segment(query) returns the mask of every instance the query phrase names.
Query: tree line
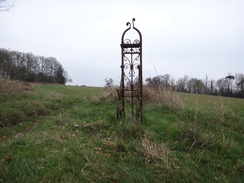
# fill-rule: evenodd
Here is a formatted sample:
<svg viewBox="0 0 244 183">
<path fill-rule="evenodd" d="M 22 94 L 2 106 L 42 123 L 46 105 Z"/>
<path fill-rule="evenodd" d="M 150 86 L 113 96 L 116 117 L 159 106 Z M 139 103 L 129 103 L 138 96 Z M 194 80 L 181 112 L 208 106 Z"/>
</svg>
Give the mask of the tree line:
<svg viewBox="0 0 244 183">
<path fill-rule="evenodd" d="M 53 57 L 49 57 L 47 58 L 43 56 L 37 56 L 32 53 L 24 53 L 17 51 L 12 51 L 2 48 L 0 48 L 0 77 L 6 78 L 14 80 L 19 80 L 29 82 L 34 82 L 53 83 L 64 84 L 70 80 L 67 73 L 57 59 Z"/>
<path fill-rule="evenodd" d="M 233 97 L 244 98 L 244 74 L 238 73 L 237 74 L 231 75 L 226 76 L 225 78 L 221 78 L 217 80 L 209 79 L 207 75 L 206 75 L 205 79 L 192 78 L 188 76 L 185 76 L 176 80 L 168 74 L 156 76 L 157 77 L 147 78 L 146 81 L 146 85 L 150 87 L 159 88 L 157 87 L 162 87 L 173 90 L 173 91 L 189 93 L 200 94 L 215 95 Z"/>
</svg>

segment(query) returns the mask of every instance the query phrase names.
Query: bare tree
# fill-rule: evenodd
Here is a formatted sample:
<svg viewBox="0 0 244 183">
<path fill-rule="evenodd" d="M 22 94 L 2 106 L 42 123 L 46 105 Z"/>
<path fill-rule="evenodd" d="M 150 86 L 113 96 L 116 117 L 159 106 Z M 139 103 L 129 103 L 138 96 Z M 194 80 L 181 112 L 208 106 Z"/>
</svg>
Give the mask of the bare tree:
<svg viewBox="0 0 244 183">
<path fill-rule="evenodd" d="M 210 80 L 210 94 L 213 95 L 214 95 L 215 90 L 214 85 L 215 87 L 215 80 Z"/>
<path fill-rule="evenodd" d="M 199 79 L 195 78 L 191 78 L 190 80 L 189 78 L 187 85 L 188 83 L 188 92 L 191 93 L 200 94 L 204 94 L 205 90 L 205 86 L 203 81 Z"/>
<path fill-rule="evenodd" d="M 177 80 L 176 84 L 176 88 L 178 92 L 187 92 L 187 88 L 189 92 L 189 90 L 190 90 L 187 85 L 189 80 L 189 78 L 186 74 L 184 77 Z"/>
<path fill-rule="evenodd" d="M 204 93 L 207 94 L 209 94 L 209 80 L 207 74 L 205 76 L 204 86 L 205 84 L 205 89 Z"/>
<path fill-rule="evenodd" d="M 105 83 L 105 88 L 106 88 L 110 89 L 114 86 L 113 83 L 114 82 L 112 78 L 105 78 L 104 80 L 106 84 Z"/>
<path fill-rule="evenodd" d="M 0 11 L 8 11 L 12 8 L 14 7 L 16 0 L 0 0 Z"/>
<path fill-rule="evenodd" d="M 161 80 L 163 87 L 168 88 L 170 87 L 170 82 L 171 76 L 168 74 L 166 74 L 162 76 Z"/>
<path fill-rule="evenodd" d="M 228 81 L 226 79 L 222 78 L 216 81 L 216 85 L 218 92 L 219 95 L 226 96 L 228 92 Z"/>
<path fill-rule="evenodd" d="M 237 91 L 242 90 L 244 89 L 244 74 L 239 73 L 237 74 L 236 74 L 235 78 L 236 76 L 236 81 Z"/>
<path fill-rule="evenodd" d="M 236 80 L 235 84 L 236 90 L 236 96 L 242 98 L 244 98 L 244 74 L 238 73 L 235 75 Z"/>
<path fill-rule="evenodd" d="M 55 82 L 59 84 L 65 84 L 66 82 L 66 80 L 64 76 L 64 70 L 62 66 L 60 64 L 55 72 Z"/>
<path fill-rule="evenodd" d="M 229 75 L 224 78 L 227 79 L 228 79 L 228 91 L 227 89 L 228 94 L 226 95 L 231 96 L 233 94 L 232 87 L 232 80 L 236 79 L 235 78 L 235 77 L 229 74 Z"/>
<path fill-rule="evenodd" d="M 6 76 L 6 79 L 9 75 L 9 70 L 10 60 L 9 51 L 5 49 L 0 49 L 0 76 L 4 77 L 5 78 Z"/>
</svg>

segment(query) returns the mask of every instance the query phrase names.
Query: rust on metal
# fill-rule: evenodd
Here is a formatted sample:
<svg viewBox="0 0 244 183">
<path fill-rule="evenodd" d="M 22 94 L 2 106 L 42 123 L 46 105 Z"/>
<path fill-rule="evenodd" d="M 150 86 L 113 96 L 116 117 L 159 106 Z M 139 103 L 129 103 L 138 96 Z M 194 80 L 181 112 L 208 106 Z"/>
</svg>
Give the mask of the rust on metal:
<svg viewBox="0 0 244 183">
<path fill-rule="evenodd" d="M 127 112 L 125 108 L 128 108 L 129 111 L 131 111 L 132 116 L 138 120 L 142 121 L 142 111 L 143 101 L 142 94 L 143 90 L 142 75 L 142 36 L 140 31 L 134 26 L 135 18 L 133 18 L 132 23 L 128 22 L 127 23 L 128 28 L 123 32 L 121 39 L 121 77 L 120 86 L 118 90 L 118 99 L 119 103 L 117 109 L 117 117 L 119 118 Z M 133 35 L 137 35 L 135 39 L 127 38 L 127 33 L 130 31 L 134 31 Z"/>
</svg>

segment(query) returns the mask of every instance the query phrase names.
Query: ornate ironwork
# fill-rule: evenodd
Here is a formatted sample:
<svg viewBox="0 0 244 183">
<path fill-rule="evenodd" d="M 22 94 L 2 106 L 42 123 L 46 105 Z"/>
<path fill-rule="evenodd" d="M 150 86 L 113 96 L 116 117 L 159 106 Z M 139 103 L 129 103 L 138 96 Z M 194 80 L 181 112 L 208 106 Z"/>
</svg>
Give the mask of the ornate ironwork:
<svg viewBox="0 0 244 183">
<path fill-rule="evenodd" d="M 143 103 L 142 96 L 143 89 L 142 78 L 142 36 L 139 30 L 134 26 L 135 18 L 132 18 L 132 25 L 129 21 L 125 24 L 129 27 L 123 32 L 121 40 L 121 78 L 120 87 L 118 91 L 118 100 L 119 102 L 117 110 L 117 117 L 120 118 L 125 112 L 125 106 L 128 106 L 129 110 L 131 110 L 131 115 L 138 120 L 142 120 L 142 101 Z M 131 29 L 135 30 L 139 37 L 133 41 L 130 39 L 126 38 L 126 34 Z"/>
</svg>

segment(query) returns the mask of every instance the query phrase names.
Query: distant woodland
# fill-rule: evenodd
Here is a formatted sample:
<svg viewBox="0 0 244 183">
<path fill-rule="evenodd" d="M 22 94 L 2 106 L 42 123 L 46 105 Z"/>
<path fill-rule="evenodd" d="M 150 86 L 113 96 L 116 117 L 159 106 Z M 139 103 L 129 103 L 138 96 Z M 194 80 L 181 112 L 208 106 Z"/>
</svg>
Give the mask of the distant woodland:
<svg viewBox="0 0 244 183">
<path fill-rule="evenodd" d="M 56 58 L 52 57 L 37 56 L 32 53 L 24 53 L 17 51 L 11 51 L 0 47 L 0 77 L 29 82 L 56 83 L 61 84 L 65 84 L 71 80 L 61 64 L 60 64 Z M 145 80 L 147 86 L 156 88 L 161 87 L 170 89 L 173 91 L 189 93 L 200 94 L 216 95 L 232 97 L 244 98 L 244 74 L 239 73 L 232 75 L 229 75 L 223 78 L 216 80 L 209 79 L 207 75 L 206 75 L 205 79 L 192 78 L 188 76 L 185 76 L 176 80 L 168 74 L 156 76 L 157 77 L 148 78 Z"/>
<path fill-rule="evenodd" d="M 2 48 L 0 48 L 0 77 L 6 78 L 14 80 L 19 80 L 21 81 L 32 82 L 53 83 L 64 84 L 70 80 L 67 73 L 57 59 L 53 57 L 49 57 L 47 58 L 43 56 L 37 56 L 32 53 L 24 53 L 17 51 L 12 51 Z"/>
<path fill-rule="evenodd" d="M 159 87 L 168 88 L 174 91 L 181 92 L 199 94 L 215 95 L 233 97 L 244 98 L 244 74 L 239 73 L 232 75 L 230 75 L 230 74 L 224 78 L 221 78 L 216 81 L 216 80 L 209 79 L 207 75 L 206 75 L 205 79 L 192 78 L 188 76 L 185 76 L 176 80 L 169 75 L 170 74 L 160 75 L 152 78 L 148 78 L 147 77 L 146 82 L 149 87 L 154 87 L 158 88 Z"/>
</svg>

